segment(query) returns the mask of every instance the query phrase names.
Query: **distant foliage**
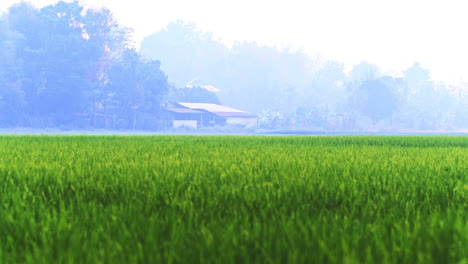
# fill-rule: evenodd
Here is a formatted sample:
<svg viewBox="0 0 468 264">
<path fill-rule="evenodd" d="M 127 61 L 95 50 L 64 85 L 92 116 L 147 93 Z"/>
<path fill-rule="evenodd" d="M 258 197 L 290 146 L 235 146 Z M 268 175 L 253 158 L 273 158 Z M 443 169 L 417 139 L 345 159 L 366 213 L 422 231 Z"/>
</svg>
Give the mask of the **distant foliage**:
<svg viewBox="0 0 468 264">
<path fill-rule="evenodd" d="M 76 1 L 74 2 L 61 2 L 38 9 L 27 3 L 22 2 L 13 6 L 0 19 L 0 42 L 2 46 L 0 53 L 0 126 L 55 127 L 95 127 L 98 113 L 100 118 L 108 115 L 107 126 L 111 127 L 115 125 L 117 120 L 124 119 L 125 123 L 136 124 L 134 115 L 122 115 L 121 108 L 128 104 L 120 101 L 120 105 L 112 105 L 116 97 L 124 97 L 123 93 L 130 93 L 133 97 L 144 96 L 143 102 L 138 102 L 137 108 L 146 111 L 155 111 L 167 92 L 166 77 L 159 68 L 159 63 L 143 61 L 138 55 L 135 59 L 138 66 L 135 70 L 139 72 L 122 72 L 123 76 L 116 76 L 115 69 L 130 47 L 130 30 L 119 26 L 108 9 L 86 10 Z M 115 84 L 125 79 L 127 85 L 124 90 L 119 90 L 109 84 Z M 137 105 L 133 100 L 130 104 Z M 133 125 L 126 125 L 129 129 Z M 120 82 L 120 86 L 126 85 Z"/>
<path fill-rule="evenodd" d="M 204 102 L 225 104 L 261 116 L 261 126 L 276 129 L 310 129 L 358 131 L 373 130 L 456 130 L 468 128 L 468 83 L 449 84 L 433 82 L 428 70 L 418 63 L 414 63 L 399 76 L 383 72 L 377 65 L 364 61 L 346 71 L 343 63 L 310 56 L 301 50 L 281 49 L 252 42 L 238 42 L 229 47 L 219 41 L 210 33 L 200 31 L 195 24 L 178 21 L 171 23 L 164 29 L 145 38 L 138 52 L 132 44 L 132 30 L 119 25 L 108 9 L 86 9 L 77 2 L 61 2 L 38 9 L 24 1 L 14 5 L 0 17 L 0 127 L 33 127 L 139 129 L 157 129 L 163 126 L 165 117 L 161 107 L 169 101 Z M 221 90 L 215 94 L 192 85 L 197 79 L 200 87 L 211 86 Z M 184 89 L 189 84 L 194 88 Z"/>
<path fill-rule="evenodd" d="M 192 87 L 176 88 L 172 90 L 172 94 L 170 94 L 169 99 L 172 101 L 178 102 L 201 103 L 208 103 L 221 104 L 217 96 L 214 92 L 209 91 L 199 86 L 194 86 Z"/>
<path fill-rule="evenodd" d="M 359 82 L 355 89 L 352 91 L 352 95 L 350 97 L 350 104 L 362 115 L 371 119 L 374 125 L 381 120 L 390 119 L 398 106 L 398 101 L 395 87 L 397 86 L 399 81 L 387 76 L 376 79 L 372 79 Z"/>
<path fill-rule="evenodd" d="M 279 51 L 273 47 L 265 47 L 252 42 L 236 43 L 230 48 L 215 40 L 211 34 L 201 32 L 192 24 L 180 21 L 170 24 L 163 30 L 145 38 L 141 45 L 141 51 L 144 56 L 161 61 L 161 67 L 168 74 L 170 83 L 173 83 L 175 87 L 183 87 L 194 79 L 201 79 L 207 84 L 212 85 L 222 90 L 217 95 L 222 103 L 236 107 L 240 109 L 257 113 L 267 109 L 278 109 L 282 111 L 292 111 L 301 98 L 299 95 L 305 92 L 310 81 L 308 75 L 312 66 L 307 64 L 311 61 L 300 51 Z"/>
<path fill-rule="evenodd" d="M 346 72 L 342 63 L 310 57 L 302 51 L 282 50 L 249 42 L 237 43 L 228 48 L 215 39 L 211 34 L 199 31 L 195 25 L 178 21 L 167 26 L 167 28 L 144 39 L 141 50 L 143 55 L 155 59 L 160 59 L 164 70 L 168 72 L 169 82 L 180 88 L 193 79 L 200 79 L 222 90 L 218 95 L 221 103 L 231 105 L 260 115 L 262 127 L 305 129 L 319 128 L 331 130 L 404 129 L 425 129 L 436 130 L 468 127 L 467 115 L 468 100 L 465 96 L 468 85 L 455 87 L 435 83 L 431 81 L 429 71 L 416 63 L 403 72 L 403 76 L 397 78 L 381 71 L 377 65 L 364 61 L 354 66 L 350 71 Z M 309 112 L 302 109 L 321 109 L 313 118 Z M 302 112 L 305 116 L 297 114 Z"/>
<path fill-rule="evenodd" d="M 116 58 L 110 67 L 108 73 L 109 79 L 104 88 L 107 94 L 104 98 L 102 107 L 105 112 L 113 115 L 115 121 L 114 125 L 118 128 L 147 129 L 157 129 L 157 122 L 153 121 L 153 125 L 148 124 L 147 118 L 156 117 L 160 114 L 161 105 L 168 91 L 167 78 L 160 68 L 159 61 L 149 60 L 143 60 L 135 50 L 128 49 L 123 52 L 120 57 Z"/>
</svg>

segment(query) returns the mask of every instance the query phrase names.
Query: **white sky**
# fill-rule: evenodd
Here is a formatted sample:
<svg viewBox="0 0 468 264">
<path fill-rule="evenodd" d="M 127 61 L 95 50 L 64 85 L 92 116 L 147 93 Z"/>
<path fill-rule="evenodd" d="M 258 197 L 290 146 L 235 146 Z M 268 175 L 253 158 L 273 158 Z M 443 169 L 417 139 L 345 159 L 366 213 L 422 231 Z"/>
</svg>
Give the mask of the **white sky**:
<svg viewBox="0 0 468 264">
<path fill-rule="evenodd" d="M 237 0 L 131 0 L 79 0 L 82 4 L 97 7 L 104 6 L 109 8 L 122 25 L 134 28 L 137 42 L 146 36 L 163 28 L 169 23 L 178 19 L 195 22 L 201 30 L 213 32 L 215 37 L 228 44 L 245 40 L 283 47 L 301 48 L 312 54 L 319 54 L 324 58 L 344 62 L 347 69 L 363 60 L 379 65 L 387 73 L 397 74 L 416 61 L 431 71 L 433 79 L 451 82 L 468 81 L 468 1 L 464 0 Z M 4 10 L 10 5 L 20 0 L 0 0 L 0 10 Z M 33 4 L 40 6 L 57 1 L 51 0 L 30 0 Z"/>
</svg>

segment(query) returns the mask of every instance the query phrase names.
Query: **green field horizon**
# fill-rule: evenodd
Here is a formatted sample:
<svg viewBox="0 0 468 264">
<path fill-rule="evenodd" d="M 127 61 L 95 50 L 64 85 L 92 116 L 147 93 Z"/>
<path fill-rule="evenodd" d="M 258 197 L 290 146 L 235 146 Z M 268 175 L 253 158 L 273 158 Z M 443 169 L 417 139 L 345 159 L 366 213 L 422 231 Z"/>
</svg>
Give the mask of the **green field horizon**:
<svg viewBox="0 0 468 264">
<path fill-rule="evenodd" d="M 0 263 L 468 263 L 468 136 L 152 136 L 0 136 Z"/>
</svg>

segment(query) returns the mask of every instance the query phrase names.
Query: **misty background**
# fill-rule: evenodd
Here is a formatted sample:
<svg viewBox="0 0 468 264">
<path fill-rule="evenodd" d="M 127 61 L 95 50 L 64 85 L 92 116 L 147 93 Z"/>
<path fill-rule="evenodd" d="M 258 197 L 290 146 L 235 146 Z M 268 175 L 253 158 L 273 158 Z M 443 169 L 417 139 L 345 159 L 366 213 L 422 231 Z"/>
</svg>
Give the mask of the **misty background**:
<svg viewBox="0 0 468 264">
<path fill-rule="evenodd" d="M 229 46 L 213 37 L 212 33 L 199 30 L 196 24 L 178 20 L 169 24 L 163 29 L 144 38 L 141 43 L 135 43 L 132 29 L 121 26 L 109 10 L 86 8 L 77 2 L 60 2 L 40 8 L 24 2 L 12 6 L 0 16 L 0 126 L 7 128 L 21 127 L 34 128 L 88 129 L 92 128 L 164 130 L 168 128 L 167 116 L 162 109 L 171 102 L 202 102 L 223 104 L 258 115 L 259 128 L 268 129 L 346 131 L 406 131 L 417 130 L 452 131 L 468 129 L 468 83 L 446 83 L 432 80 L 429 70 L 416 61 L 400 74 L 386 73 L 376 65 L 363 61 L 346 71 L 342 62 L 311 55 L 300 49 L 289 49 L 263 45 L 256 42 L 238 42 Z M 206 86 L 217 88 L 219 92 L 211 92 Z M 347 45 L 345 40 L 339 45 Z"/>
</svg>

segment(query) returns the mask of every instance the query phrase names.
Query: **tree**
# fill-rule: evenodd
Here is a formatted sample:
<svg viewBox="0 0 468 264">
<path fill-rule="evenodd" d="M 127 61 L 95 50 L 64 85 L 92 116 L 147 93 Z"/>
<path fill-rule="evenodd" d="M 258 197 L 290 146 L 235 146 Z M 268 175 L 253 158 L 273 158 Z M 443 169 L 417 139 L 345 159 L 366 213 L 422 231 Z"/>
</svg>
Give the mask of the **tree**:
<svg viewBox="0 0 468 264">
<path fill-rule="evenodd" d="M 346 79 L 346 76 L 344 72 L 344 65 L 335 61 L 326 61 L 319 70 L 312 75 L 310 87 L 311 89 L 310 97 L 309 95 L 306 99 L 311 103 L 336 110 L 340 103 L 344 103 L 347 97 L 346 91 L 343 85 Z"/>
<path fill-rule="evenodd" d="M 288 112 L 293 111 L 299 103 L 303 101 L 304 92 L 308 88 L 311 73 L 308 67 L 308 57 L 299 51 L 279 50 L 274 47 L 261 46 L 256 43 L 244 42 L 246 43 L 237 43 L 231 50 L 228 56 L 219 67 L 213 70 L 213 84 L 222 90 L 218 95 L 221 101 L 226 104 L 235 106 L 244 110 L 256 113 L 260 113 L 265 110 Z"/>
<path fill-rule="evenodd" d="M 125 51 L 122 55 L 111 67 L 109 71 L 109 81 L 105 89 L 109 92 L 108 104 L 109 112 L 116 116 L 118 122 L 118 126 L 122 128 L 137 128 L 137 123 L 138 113 L 147 113 L 158 114 L 161 108 L 161 105 L 168 92 L 167 78 L 160 68 L 159 61 L 151 60 L 143 60 L 135 50 L 130 49 Z"/>
<path fill-rule="evenodd" d="M 351 108 L 355 109 L 358 113 L 371 119 L 374 125 L 376 125 L 378 121 L 391 118 L 393 113 L 395 112 L 398 106 L 398 99 L 395 88 L 402 85 L 402 81 L 388 76 L 385 76 L 380 78 L 367 80 L 359 83 L 354 83 L 354 88 L 350 97 L 350 104 Z"/>
<path fill-rule="evenodd" d="M 380 71 L 377 65 L 374 65 L 369 63 L 365 61 L 362 61 L 362 62 L 354 66 L 349 75 L 349 81 L 354 82 L 361 82 L 369 80 L 373 80 L 379 78 L 380 76 Z"/>
<path fill-rule="evenodd" d="M 207 90 L 199 86 L 195 86 L 191 87 L 188 87 L 176 89 L 173 89 L 170 99 L 173 101 L 181 102 L 200 103 L 211 103 L 218 104 L 220 103 L 215 93 Z"/>
<path fill-rule="evenodd" d="M 87 55 L 97 60 L 91 65 L 88 77 L 91 81 L 91 85 L 84 90 L 88 108 L 86 112 L 92 113 L 94 123 L 96 114 L 99 110 L 97 108 L 106 104 L 107 96 L 110 91 L 106 91 L 106 84 L 109 80 L 108 75 L 109 70 L 113 63 L 131 44 L 130 42 L 131 30 L 127 28 L 120 27 L 113 17 L 111 12 L 107 9 L 93 10 L 92 9 L 87 11 L 83 18 L 84 22 L 83 27 L 83 36 L 87 41 Z"/>
<path fill-rule="evenodd" d="M 19 125 L 25 116 L 25 107 L 26 105 L 24 92 L 21 88 L 19 81 L 20 69 L 15 60 L 15 44 L 18 40 L 18 35 L 13 32 L 9 29 L 8 21 L 4 17 L 0 17 L 0 47 L 2 47 L 0 50 L 0 125 L 13 126 Z"/>
<path fill-rule="evenodd" d="M 404 72 L 404 78 L 408 86 L 408 91 L 406 95 L 405 106 L 405 118 L 414 126 L 421 129 L 434 128 L 438 114 L 437 111 L 437 93 L 434 82 L 430 81 L 430 75 L 429 70 L 422 68 L 419 63 L 415 63 Z"/>
<path fill-rule="evenodd" d="M 170 76 L 170 81 L 174 83 L 176 87 L 182 87 L 195 78 L 201 78 L 211 82 L 211 73 L 214 68 L 218 67 L 228 53 L 228 48 L 217 41 L 213 40 L 213 36 L 209 33 L 197 31 L 195 24 L 191 23 L 185 23 L 179 20 L 168 25 L 166 29 L 147 37 L 142 41 L 140 50 L 143 57 L 161 61 L 163 70 Z"/>
</svg>

